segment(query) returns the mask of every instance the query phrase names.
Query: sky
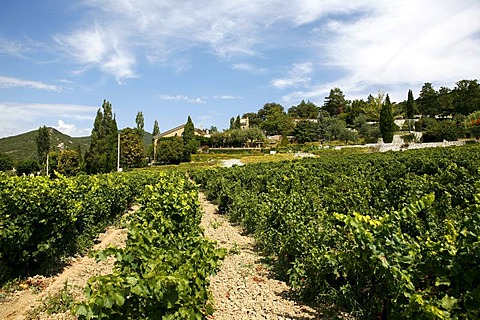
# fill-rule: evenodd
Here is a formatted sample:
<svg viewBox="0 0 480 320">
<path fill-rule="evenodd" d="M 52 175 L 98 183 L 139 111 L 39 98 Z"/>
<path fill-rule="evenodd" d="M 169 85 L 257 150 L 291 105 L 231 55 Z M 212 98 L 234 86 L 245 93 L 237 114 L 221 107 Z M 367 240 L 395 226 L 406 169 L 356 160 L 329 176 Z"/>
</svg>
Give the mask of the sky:
<svg viewBox="0 0 480 320">
<path fill-rule="evenodd" d="M 89 136 L 95 116 L 104 99 L 111 102 L 119 128 L 135 127 L 136 112 L 143 112 L 146 131 L 151 132 L 156 119 L 162 132 L 184 123 L 190 115 L 196 127 L 226 129 L 231 117 L 257 111 L 267 102 L 278 102 L 287 110 L 305 99 L 321 106 L 332 88 L 339 87 L 348 99 L 364 99 L 381 91 L 388 93 L 392 101 L 400 102 L 406 99 L 408 90 L 412 89 L 416 98 L 424 82 L 431 82 L 437 90 L 442 86 L 454 88 L 457 81 L 464 79 L 479 79 L 480 61 L 480 2 L 476 0 L 354 0 L 350 1 L 328 0 L 215 0 L 80 0 L 74 1 L 52 0 L 7 0 L 0 3 L 0 138 L 35 130 L 44 125 L 53 127 L 71 136 Z"/>
</svg>

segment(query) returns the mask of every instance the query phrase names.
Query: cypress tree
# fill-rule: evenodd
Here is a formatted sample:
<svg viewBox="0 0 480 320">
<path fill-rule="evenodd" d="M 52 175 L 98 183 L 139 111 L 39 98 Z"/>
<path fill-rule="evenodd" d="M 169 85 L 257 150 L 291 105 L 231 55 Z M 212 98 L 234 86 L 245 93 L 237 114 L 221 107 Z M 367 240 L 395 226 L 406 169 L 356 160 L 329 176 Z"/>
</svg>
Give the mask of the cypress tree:
<svg viewBox="0 0 480 320">
<path fill-rule="evenodd" d="M 393 141 L 394 129 L 394 119 L 392 111 L 392 108 L 390 100 L 389 95 L 387 94 L 380 113 L 380 129 L 382 137 L 384 143 L 390 143 Z"/>
<path fill-rule="evenodd" d="M 107 173 L 112 171 L 116 168 L 117 148 L 117 139 L 118 131 L 117 124 L 112 112 L 112 106 L 107 100 L 103 100 L 102 108 L 97 111 L 97 115 L 94 122 L 94 128 L 92 129 L 90 149 L 85 156 L 86 171 L 91 174 L 98 173 Z"/>
<path fill-rule="evenodd" d="M 188 116 L 187 122 L 184 128 L 184 133 L 183 131 L 182 136 L 185 148 L 184 151 L 184 161 L 190 161 L 191 158 L 191 154 L 195 154 L 197 150 L 198 146 L 198 143 L 195 137 L 195 128 L 190 116 Z"/>
<path fill-rule="evenodd" d="M 140 110 L 137 114 L 136 119 L 137 131 L 141 138 L 143 139 L 144 135 L 144 117 L 142 112 Z"/>
<path fill-rule="evenodd" d="M 413 119 L 414 117 L 414 100 L 412 91 L 411 88 L 408 92 L 408 96 L 406 104 L 407 119 Z"/>
<path fill-rule="evenodd" d="M 48 154 L 50 147 L 50 133 L 49 129 L 45 126 L 39 128 L 35 139 L 37 148 L 37 155 L 39 163 L 43 165 L 46 163 L 47 154 Z"/>
</svg>

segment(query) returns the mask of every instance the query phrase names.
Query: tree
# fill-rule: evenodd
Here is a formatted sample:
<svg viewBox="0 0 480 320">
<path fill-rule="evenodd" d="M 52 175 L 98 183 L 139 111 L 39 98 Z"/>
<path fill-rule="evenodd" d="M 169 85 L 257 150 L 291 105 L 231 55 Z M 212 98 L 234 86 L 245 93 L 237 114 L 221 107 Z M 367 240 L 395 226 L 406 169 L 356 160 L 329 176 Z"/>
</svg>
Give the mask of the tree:
<svg viewBox="0 0 480 320">
<path fill-rule="evenodd" d="M 43 165 L 46 163 L 47 155 L 49 151 L 50 147 L 50 129 L 45 126 L 38 128 L 37 134 L 35 139 L 37 148 L 37 158 L 39 163 Z"/>
<path fill-rule="evenodd" d="M 253 128 L 254 127 L 260 127 L 260 122 L 261 124 L 262 120 L 257 113 L 251 112 L 249 113 L 247 113 L 243 114 L 242 118 L 248 118 L 249 120 L 249 127 Z"/>
<path fill-rule="evenodd" d="M 302 120 L 297 123 L 294 129 L 293 134 L 298 142 L 301 143 L 309 142 L 318 141 L 319 137 L 318 132 L 318 124 L 314 122 L 307 120 Z"/>
<path fill-rule="evenodd" d="M 290 117 L 285 113 L 284 108 L 280 104 L 274 103 L 266 103 L 263 108 L 258 111 L 259 116 L 262 120 L 260 127 L 265 131 L 267 135 L 285 135 L 289 133 L 293 128 L 293 123 Z"/>
<path fill-rule="evenodd" d="M 363 114 L 358 117 L 354 120 L 354 125 L 360 135 L 364 139 L 365 143 L 373 143 L 377 142 L 381 135 L 378 125 L 369 124 L 366 117 Z"/>
<path fill-rule="evenodd" d="M 141 138 L 143 139 L 144 133 L 144 117 L 142 112 L 140 111 L 139 111 L 136 116 L 136 119 L 137 131 Z"/>
<path fill-rule="evenodd" d="M 144 155 L 145 153 L 143 141 L 135 129 L 130 128 L 126 128 L 122 130 L 120 137 L 120 163 L 122 167 L 137 168 L 143 166 L 144 162 Z"/>
<path fill-rule="evenodd" d="M 445 87 L 441 86 L 438 92 L 437 100 L 438 110 L 441 115 L 445 117 L 456 113 L 454 109 L 454 95 L 452 94 L 452 90 L 447 87 Z"/>
<path fill-rule="evenodd" d="M 181 137 L 171 137 L 169 138 L 164 138 L 160 139 L 157 143 L 157 151 L 156 158 L 158 162 L 165 164 L 179 164 L 182 160 L 184 156 L 184 143 Z"/>
<path fill-rule="evenodd" d="M 414 101 L 413 94 L 411 89 L 409 89 L 407 97 L 406 108 L 406 113 L 407 119 L 413 119 L 414 117 Z"/>
<path fill-rule="evenodd" d="M 255 142 L 261 142 L 265 141 L 265 137 L 263 133 L 260 128 L 254 127 L 253 128 L 249 128 L 245 130 L 244 130 L 247 140 L 247 144 L 249 147 L 253 147 Z"/>
<path fill-rule="evenodd" d="M 82 164 L 81 158 L 81 154 L 79 154 L 77 150 L 62 150 L 57 152 L 56 159 L 56 165 L 55 170 L 61 174 L 67 176 L 74 176 L 80 173 Z"/>
<path fill-rule="evenodd" d="M 8 155 L 4 153 L 0 153 L 0 171 L 7 171 L 12 170 L 13 166 L 13 163 L 11 159 Z"/>
<path fill-rule="evenodd" d="M 160 135 L 160 129 L 159 124 L 157 120 L 155 120 L 154 123 L 152 133 L 152 142 L 154 138 L 154 137 L 158 135 L 159 133 Z"/>
<path fill-rule="evenodd" d="M 103 100 L 102 108 L 97 111 L 97 115 L 94 122 L 94 127 L 91 134 L 91 142 L 89 150 L 85 155 L 86 169 L 87 173 L 107 173 L 112 171 L 116 168 L 117 154 L 117 140 L 118 130 L 116 121 L 112 113 L 112 106 L 107 100 Z"/>
<path fill-rule="evenodd" d="M 310 102 L 311 101 L 305 102 L 303 99 L 300 104 L 296 106 L 293 106 L 289 108 L 287 114 L 291 117 L 295 119 L 315 119 L 318 117 L 319 107 L 317 107 L 314 103 Z"/>
<path fill-rule="evenodd" d="M 240 129 L 241 127 L 241 120 L 239 115 L 238 114 L 235 120 L 234 128 L 236 129 Z"/>
<path fill-rule="evenodd" d="M 188 116 L 187 123 L 185 124 L 184 131 L 182 134 L 183 141 L 184 145 L 184 160 L 188 162 L 191 158 L 191 154 L 195 154 L 196 153 L 199 146 L 199 144 L 196 138 L 195 137 L 195 128 L 190 116 Z"/>
<path fill-rule="evenodd" d="M 429 116 L 433 117 L 438 114 L 437 105 L 437 93 L 432 84 L 430 83 L 425 83 L 422 87 L 421 91 L 420 91 L 418 100 L 419 108 L 420 113 L 425 116 Z"/>
<path fill-rule="evenodd" d="M 331 89 L 328 97 L 325 97 L 323 108 L 325 110 L 332 116 L 339 114 L 344 112 L 347 104 L 347 102 L 343 93 L 338 87 L 334 87 L 336 88 Z"/>
<path fill-rule="evenodd" d="M 393 140 L 395 126 L 394 121 L 390 99 L 388 94 L 387 94 L 380 113 L 380 130 L 384 143 L 391 143 Z"/>
<path fill-rule="evenodd" d="M 39 171 L 40 167 L 37 161 L 28 159 L 30 160 L 25 160 L 19 163 L 16 168 L 17 175 L 19 176 L 32 174 Z"/>
<path fill-rule="evenodd" d="M 356 118 L 362 114 L 365 112 L 363 111 L 367 109 L 367 103 L 365 100 L 361 99 L 356 99 L 351 102 L 351 103 L 347 105 L 346 111 L 347 115 L 345 119 L 347 123 L 347 124 L 352 125 L 354 124 Z"/>
<path fill-rule="evenodd" d="M 455 87 L 453 91 L 454 95 L 453 101 L 455 112 L 465 115 L 468 115 L 480 109 L 480 85 L 476 79 L 474 80 L 462 80 L 457 82 Z"/>
</svg>

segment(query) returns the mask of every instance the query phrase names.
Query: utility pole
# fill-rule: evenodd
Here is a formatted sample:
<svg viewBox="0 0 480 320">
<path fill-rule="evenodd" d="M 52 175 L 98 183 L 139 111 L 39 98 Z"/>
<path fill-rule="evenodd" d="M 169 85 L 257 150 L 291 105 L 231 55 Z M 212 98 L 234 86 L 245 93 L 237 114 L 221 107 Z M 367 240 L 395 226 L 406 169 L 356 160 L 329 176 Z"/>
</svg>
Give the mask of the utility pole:
<svg viewBox="0 0 480 320">
<path fill-rule="evenodd" d="M 121 171 L 120 170 L 120 133 L 118 133 L 117 151 L 117 172 Z"/>
</svg>

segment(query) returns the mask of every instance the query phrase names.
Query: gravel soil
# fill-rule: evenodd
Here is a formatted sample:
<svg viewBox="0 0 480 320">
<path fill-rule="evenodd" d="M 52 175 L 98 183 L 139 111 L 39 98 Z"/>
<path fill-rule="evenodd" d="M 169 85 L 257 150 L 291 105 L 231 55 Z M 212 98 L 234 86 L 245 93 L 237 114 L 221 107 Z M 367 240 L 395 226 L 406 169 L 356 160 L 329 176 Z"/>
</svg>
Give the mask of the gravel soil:
<svg viewBox="0 0 480 320">
<path fill-rule="evenodd" d="M 237 319 L 320 319 L 337 318 L 337 316 L 330 316 L 331 312 L 324 312 L 320 310 L 292 300 L 288 298 L 289 286 L 284 282 L 275 279 L 269 272 L 269 267 L 262 263 L 262 255 L 255 250 L 254 241 L 252 237 L 244 235 L 242 228 L 230 224 L 227 216 L 218 214 L 217 207 L 206 200 L 204 195 L 200 193 L 199 198 L 203 212 L 202 224 L 206 237 L 217 242 L 219 247 L 227 248 L 229 252 L 222 264 L 218 273 L 211 278 L 211 288 L 214 299 L 215 313 L 209 318 L 222 320 Z"/>
</svg>

